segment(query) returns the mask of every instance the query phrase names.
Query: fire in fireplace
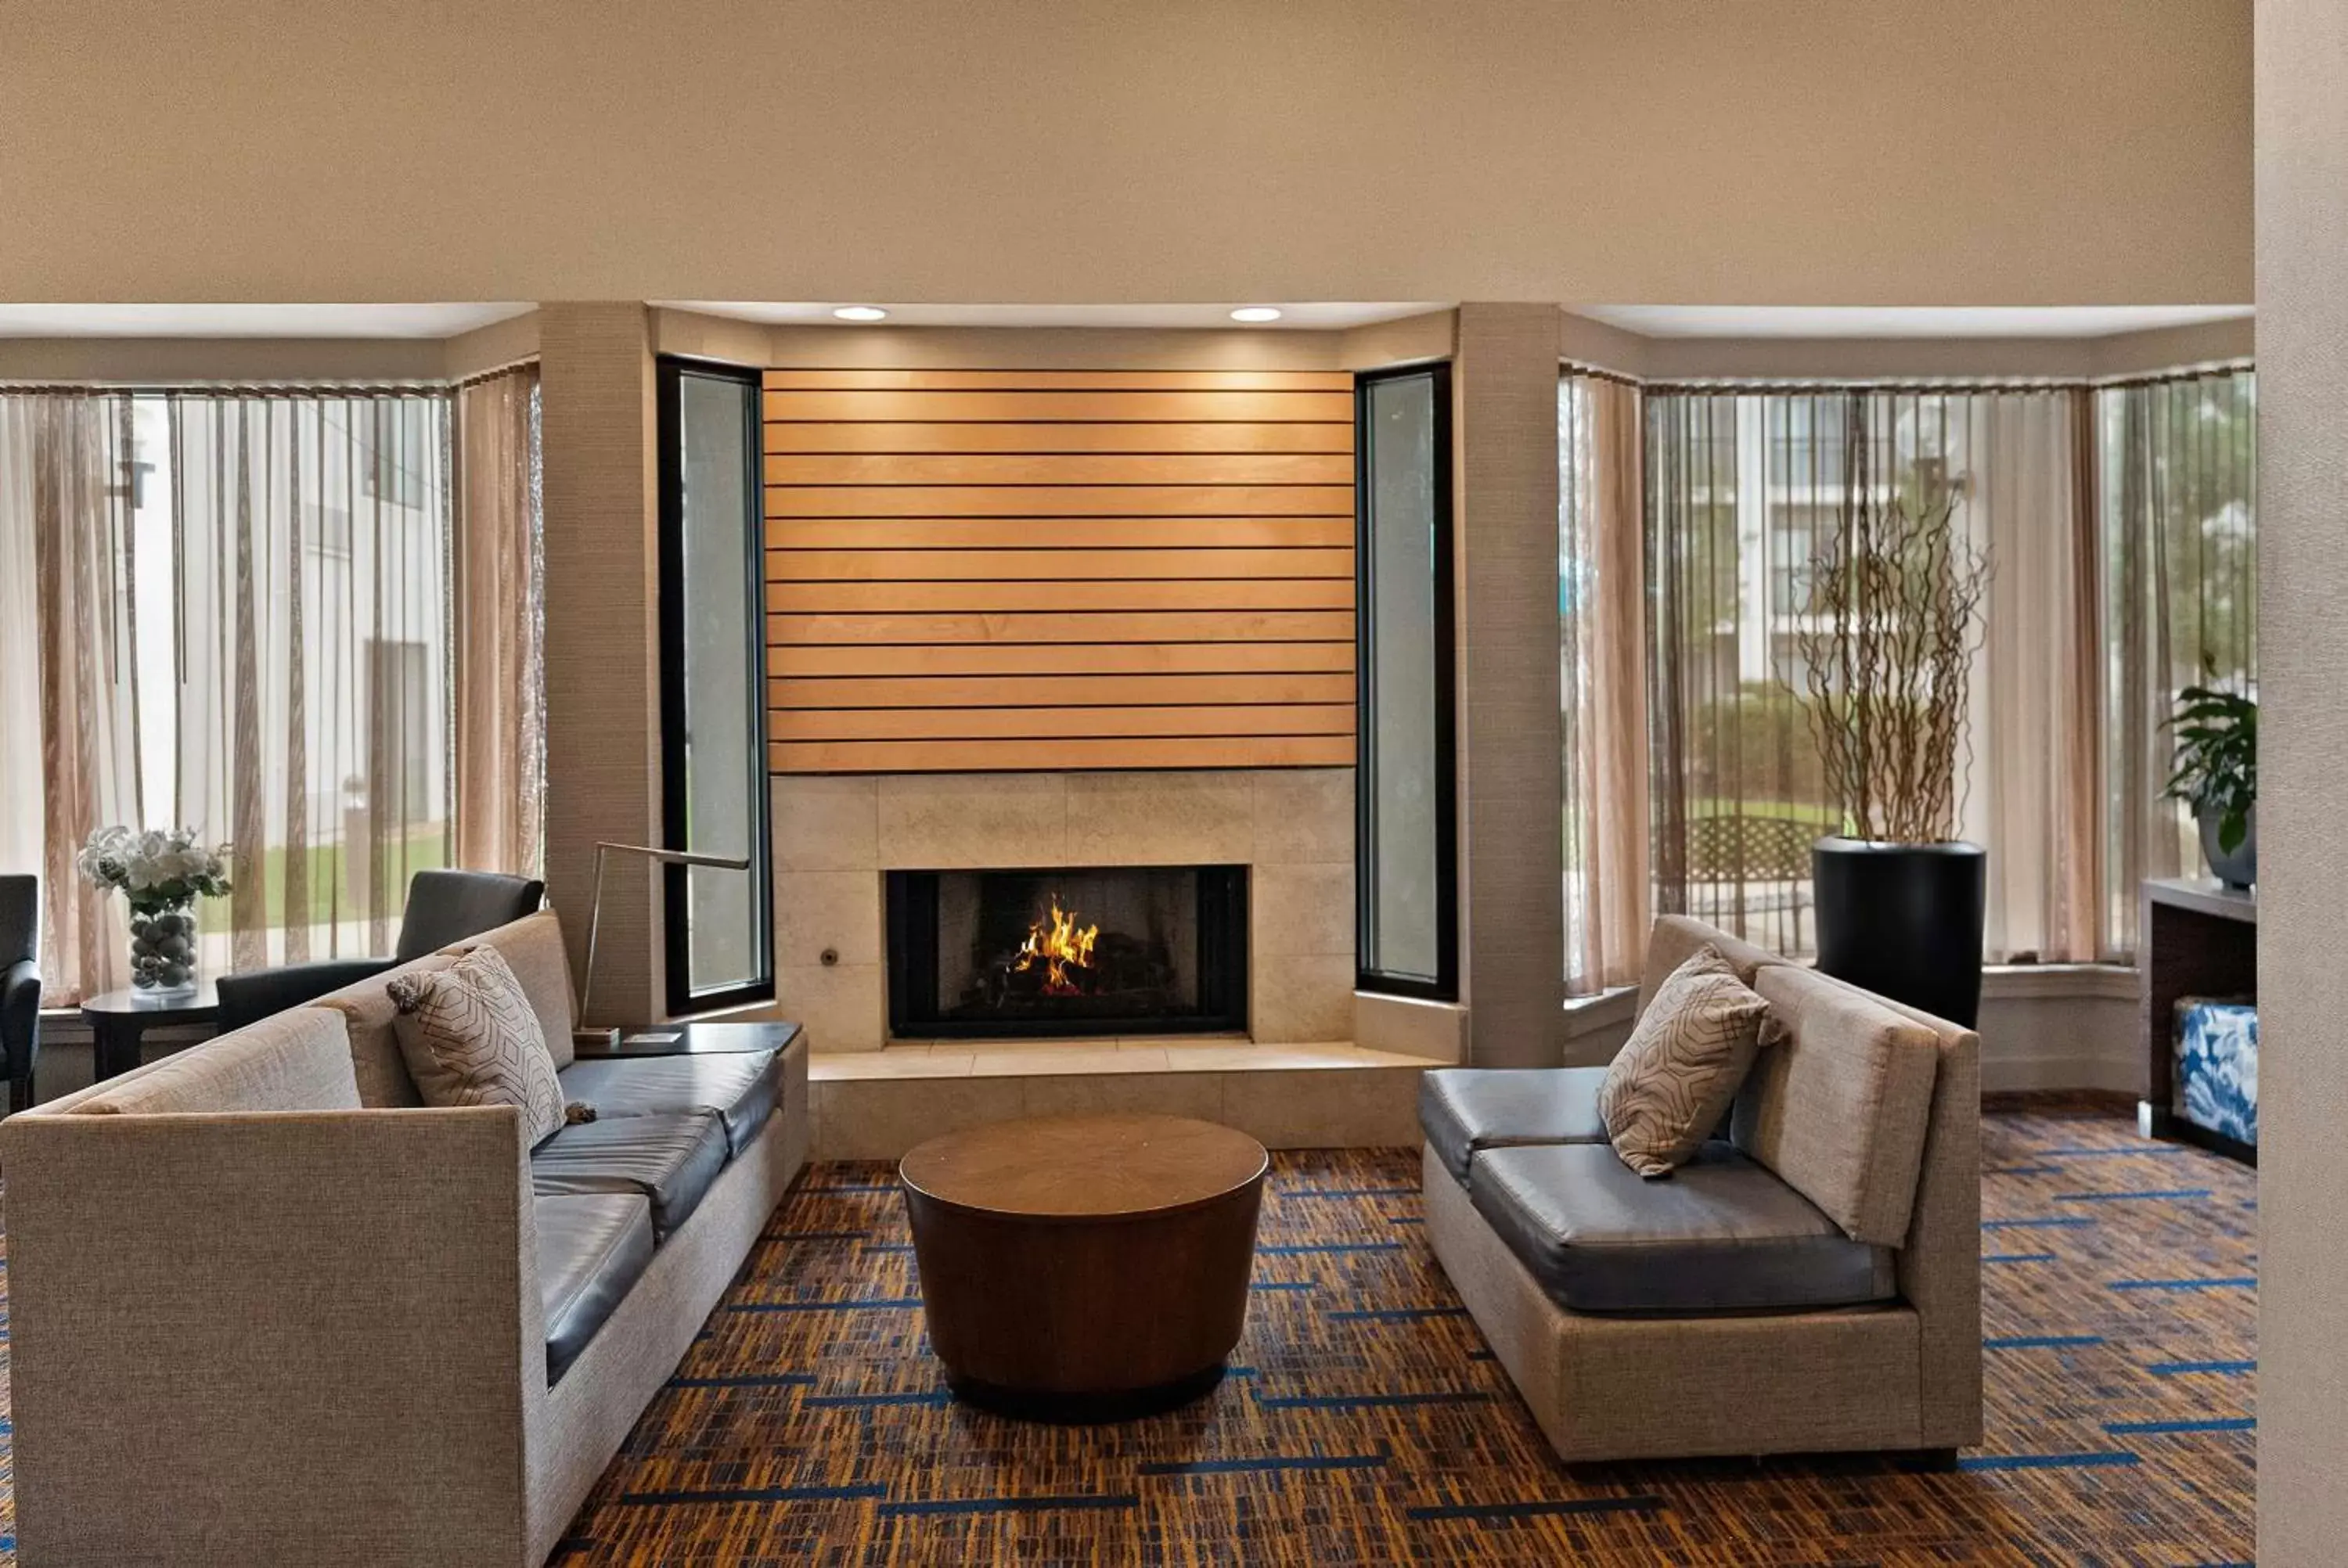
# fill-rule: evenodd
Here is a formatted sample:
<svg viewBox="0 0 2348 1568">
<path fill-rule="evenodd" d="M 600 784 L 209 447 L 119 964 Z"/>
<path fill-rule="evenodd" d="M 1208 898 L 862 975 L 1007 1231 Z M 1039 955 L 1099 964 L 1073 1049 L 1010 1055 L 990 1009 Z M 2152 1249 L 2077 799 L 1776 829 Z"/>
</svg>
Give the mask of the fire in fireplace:
<svg viewBox="0 0 2348 1568">
<path fill-rule="evenodd" d="M 889 960 L 891 1030 L 898 1038 L 960 1038 L 1243 1030 L 1246 1009 L 1246 871 L 1241 866 L 1147 866 L 1011 870 L 891 872 L 888 879 Z"/>
</svg>

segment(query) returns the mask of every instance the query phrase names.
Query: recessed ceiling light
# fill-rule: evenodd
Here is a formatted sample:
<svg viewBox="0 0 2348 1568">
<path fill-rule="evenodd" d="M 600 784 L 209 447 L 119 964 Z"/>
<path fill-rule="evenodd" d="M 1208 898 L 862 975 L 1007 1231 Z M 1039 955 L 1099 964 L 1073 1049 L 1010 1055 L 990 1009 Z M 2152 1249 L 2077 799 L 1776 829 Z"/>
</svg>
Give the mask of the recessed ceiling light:
<svg viewBox="0 0 2348 1568">
<path fill-rule="evenodd" d="M 885 309 L 869 305 L 848 305 L 835 308 L 830 313 L 837 319 L 849 322 L 864 323 L 879 322 L 886 319 L 889 313 Z"/>
<path fill-rule="evenodd" d="M 1283 313 L 1279 308 L 1271 306 L 1246 306 L 1231 311 L 1231 319 L 1243 323 L 1263 323 L 1280 320 Z"/>
</svg>

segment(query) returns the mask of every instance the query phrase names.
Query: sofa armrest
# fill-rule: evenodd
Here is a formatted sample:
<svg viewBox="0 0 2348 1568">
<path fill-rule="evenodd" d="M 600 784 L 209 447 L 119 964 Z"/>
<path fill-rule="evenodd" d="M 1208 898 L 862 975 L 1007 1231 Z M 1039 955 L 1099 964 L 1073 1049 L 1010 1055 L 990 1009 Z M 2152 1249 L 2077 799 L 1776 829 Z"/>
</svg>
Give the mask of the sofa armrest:
<svg viewBox="0 0 2348 1568">
<path fill-rule="evenodd" d="M 17 1536 L 27 1561 L 60 1563 L 518 1563 L 521 1557 L 525 1429 L 543 1383 L 543 1336 L 522 1129 L 512 1107 L 174 1115 L 24 1115 L 0 1122 L 0 1166 L 5 1174 Z"/>
<path fill-rule="evenodd" d="M 388 971 L 396 963 L 388 958 L 363 958 L 297 964 L 221 976 L 215 982 L 220 1007 L 219 1031 L 224 1034 Z"/>
</svg>

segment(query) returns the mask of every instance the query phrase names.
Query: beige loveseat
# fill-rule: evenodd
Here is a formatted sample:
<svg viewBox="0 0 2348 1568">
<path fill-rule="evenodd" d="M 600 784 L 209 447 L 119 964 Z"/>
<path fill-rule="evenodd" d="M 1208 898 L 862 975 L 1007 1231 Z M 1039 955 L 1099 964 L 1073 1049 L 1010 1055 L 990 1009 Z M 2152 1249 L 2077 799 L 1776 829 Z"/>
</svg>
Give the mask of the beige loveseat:
<svg viewBox="0 0 2348 1568">
<path fill-rule="evenodd" d="M 1612 1154 L 1595 1108 L 1604 1068 L 1428 1072 L 1421 1098 L 1426 1225 L 1431 1245 L 1486 1338 L 1562 1459 L 1574 1461 L 1849 1450 L 1924 1450 L 1941 1458 L 1981 1439 L 1978 1037 L 1967 1030 L 1801 968 L 1694 920 L 1668 916 L 1655 923 L 1645 960 L 1642 1008 L 1674 968 L 1707 941 L 1720 948 L 1768 1002 L 1788 1037 L 1763 1050 L 1735 1105 L 1732 1132 L 1668 1180 L 1644 1184 Z"/>
<path fill-rule="evenodd" d="M 18 1562 L 29 1568 L 536 1568 L 717 1302 L 805 1156 L 808 1137 L 805 1043 L 750 1065 L 720 1058 L 571 1064 L 571 991 L 561 929 L 546 912 L 0 1123 L 7 1239 Z M 392 1032 L 385 981 L 408 968 L 444 967 L 478 942 L 499 948 L 529 992 L 572 1098 L 601 1102 L 598 1122 L 555 1136 L 602 1131 L 622 1179 L 598 1181 L 592 1157 L 550 1173 L 545 1149 L 533 1160 L 513 1108 L 418 1109 Z M 631 1195 L 624 1177 L 647 1159 L 667 1163 Z"/>
</svg>

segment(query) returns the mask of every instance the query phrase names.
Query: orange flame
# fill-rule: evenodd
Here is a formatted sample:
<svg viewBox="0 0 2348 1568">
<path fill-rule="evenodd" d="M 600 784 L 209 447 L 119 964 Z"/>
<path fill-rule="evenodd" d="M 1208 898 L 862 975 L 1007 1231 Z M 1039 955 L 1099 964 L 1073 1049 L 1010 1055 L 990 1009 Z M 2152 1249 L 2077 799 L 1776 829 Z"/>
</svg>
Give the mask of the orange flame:
<svg viewBox="0 0 2348 1568">
<path fill-rule="evenodd" d="M 1083 994 L 1068 976 L 1069 968 L 1089 968 L 1092 950 L 1100 931 L 1097 924 L 1078 927 L 1074 917 L 1063 911 L 1056 896 L 1051 902 L 1049 924 L 1034 923 L 1013 964 L 1014 972 L 1028 972 L 1040 959 L 1045 967 L 1045 994 L 1068 996 Z"/>
</svg>

